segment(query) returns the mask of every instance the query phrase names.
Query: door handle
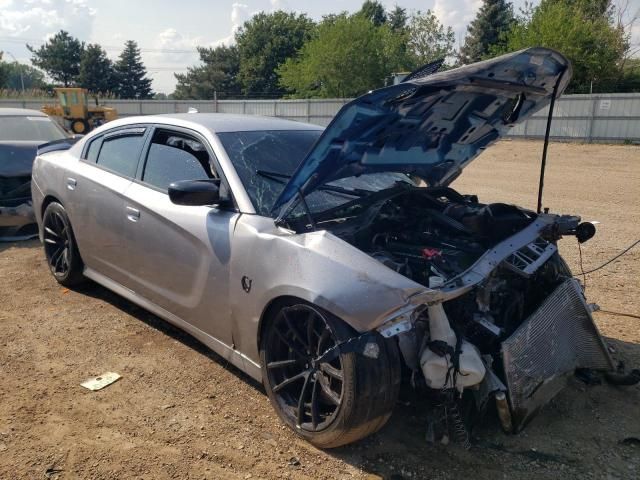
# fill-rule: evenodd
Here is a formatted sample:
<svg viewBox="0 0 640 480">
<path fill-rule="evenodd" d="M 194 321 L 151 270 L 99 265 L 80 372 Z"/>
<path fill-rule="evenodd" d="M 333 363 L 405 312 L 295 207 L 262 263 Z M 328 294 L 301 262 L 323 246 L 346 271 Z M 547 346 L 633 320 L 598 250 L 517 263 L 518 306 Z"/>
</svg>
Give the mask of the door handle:
<svg viewBox="0 0 640 480">
<path fill-rule="evenodd" d="M 77 184 L 77 180 L 74 178 L 68 177 L 67 180 L 67 188 L 70 190 L 75 190 Z"/>
<path fill-rule="evenodd" d="M 126 210 L 127 219 L 133 222 L 137 222 L 139 220 L 140 216 L 140 212 L 139 210 L 129 206 L 128 207 L 127 205 Z"/>
</svg>

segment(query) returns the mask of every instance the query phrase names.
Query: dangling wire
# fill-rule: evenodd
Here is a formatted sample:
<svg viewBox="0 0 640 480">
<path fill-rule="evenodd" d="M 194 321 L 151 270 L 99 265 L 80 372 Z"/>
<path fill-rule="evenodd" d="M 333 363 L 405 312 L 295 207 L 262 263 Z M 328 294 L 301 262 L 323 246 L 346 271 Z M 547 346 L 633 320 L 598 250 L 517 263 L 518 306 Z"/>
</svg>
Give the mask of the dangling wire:
<svg viewBox="0 0 640 480">
<path fill-rule="evenodd" d="M 615 256 L 606 262 L 599 266 L 585 272 L 582 272 L 584 275 L 589 274 L 601 269 L 616 260 L 620 257 L 625 254 L 640 243 L 640 238 L 633 243 L 625 249 Z"/>
<path fill-rule="evenodd" d="M 578 240 L 579 258 L 579 262 L 580 266 L 581 274 L 583 278 L 583 289 L 586 293 L 587 282 L 586 284 L 586 273 L 584 272 L 583 263 L 583 258 L 581 244 Z"/>
</svg>

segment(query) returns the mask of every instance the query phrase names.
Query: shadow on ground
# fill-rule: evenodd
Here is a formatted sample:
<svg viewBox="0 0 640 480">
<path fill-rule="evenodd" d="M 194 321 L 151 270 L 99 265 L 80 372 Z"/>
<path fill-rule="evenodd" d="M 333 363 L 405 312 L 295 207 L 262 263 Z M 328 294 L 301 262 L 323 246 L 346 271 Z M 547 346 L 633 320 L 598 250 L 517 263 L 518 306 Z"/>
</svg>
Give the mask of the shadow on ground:
<svg viewBox="0 0 640 480">
<path fill-rule="evenodd" d="M 640 402 L 640 391 L 639 387 L 613 387 L 604 381 L 599 385 L 587 385 L 574 378 L 568 387 L 538 414 L 524 431 L 517 435 L 506 435 L 500 430 L 496 414 L 491 410 L 471 433 L 471 448 L 466 450 L 459 445 L 432 445 L 425 441 L 427 413 L 421 398 L 411 392 L 404 391 L 391 419 L 381 431 L 358 443 L 325 452 L 360 469 L 376 478 L 399 480 L 417 478 L 456 478 L 474 470 L 478 479 L 491 479 L 508 474 L 512 478 L 566 478 L 566 474 L 599 478 L 603 475 L 615 478 L 631 478 L 626 458 L 636 458 L 633 468 L 640 468 L 640 448 L 633 442 L 626 444 L 623 440 L 640 436 L 640 421 L 637 417 L 637 406 Z M 157 330 L 175 339 L 226 368 L 230 373 L 239 377 L 261 394 L 265 394 L 262 386 L 191 336 L 156 316 L 93 282 L 79 288 L 78 292 L 107 302 Z M 611 348 L 615 362 L 623 360 L 630 369 L 640 356 L 640 345 L 611 338 L 604 338 Z"/>
</svg>

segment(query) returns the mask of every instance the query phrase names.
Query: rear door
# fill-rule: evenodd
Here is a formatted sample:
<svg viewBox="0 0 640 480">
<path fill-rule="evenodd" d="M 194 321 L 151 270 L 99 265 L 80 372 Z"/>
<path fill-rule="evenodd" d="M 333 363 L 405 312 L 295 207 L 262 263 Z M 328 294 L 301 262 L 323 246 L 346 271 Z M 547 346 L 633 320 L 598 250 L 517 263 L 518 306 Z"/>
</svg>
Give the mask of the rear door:
<svg viewBox="0 0 640 480">
<path fill-rule="evenodd" d="M 232 345 L 228 295 L 229 287 L 231 240 L 233 227 L 238 214 L 235 209 L 204 206 L 182 206 L 173 204 L 168 197 L 167 189 L 170 182 L 193 179 L 219 178 L 215 165 L 213 151 L 204 139 L 192 131 L 161 126 L 154 129 L 142 160 L 136 181 L 129 185 L 125 193 L 125 207 L 128 211 L 125 228 L 128 246 L 128 275 L 126 286 L 166 310 L 227 344 Z"/>
<path fill-rule="evenodd" d="M 65 205 L 70 215 L 81 256 L 86 266 L 120 283 L 126 278 L 123 262 L 127 247 L 123 237 L 123 230 L 125 215 L 124 193 L 135 177 L 140 157 L 149 128 L 144 126 L 115 129 L 93 139 L 85 148 L 83 156 L 74 172 L 65 178 L 69 201 Z"/>
</svg>

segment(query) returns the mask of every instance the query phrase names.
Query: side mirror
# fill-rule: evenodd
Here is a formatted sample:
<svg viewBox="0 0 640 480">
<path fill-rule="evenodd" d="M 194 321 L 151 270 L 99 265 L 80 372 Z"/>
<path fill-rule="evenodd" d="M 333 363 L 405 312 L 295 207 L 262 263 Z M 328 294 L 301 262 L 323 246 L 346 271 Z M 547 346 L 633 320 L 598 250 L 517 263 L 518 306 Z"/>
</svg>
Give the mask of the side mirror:
<svg viewBox="0 0 640 480">
<path fill-rule="evenodd" d="M 186 180 L 174 182 L 169 185 L 168 190 L 169 197 L 172 203 L 179 205 L 196 206 L 205 206 L 217 204 L 221 202 L 220 193 L 220 180 L 216 179 L 208 179 L 206 180 Z"/>
</svg>

